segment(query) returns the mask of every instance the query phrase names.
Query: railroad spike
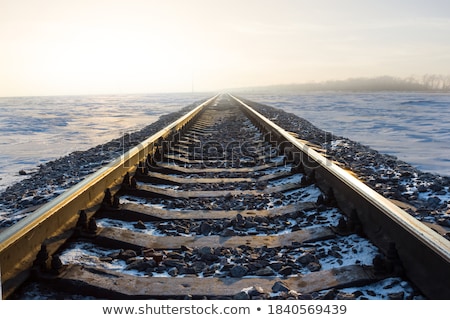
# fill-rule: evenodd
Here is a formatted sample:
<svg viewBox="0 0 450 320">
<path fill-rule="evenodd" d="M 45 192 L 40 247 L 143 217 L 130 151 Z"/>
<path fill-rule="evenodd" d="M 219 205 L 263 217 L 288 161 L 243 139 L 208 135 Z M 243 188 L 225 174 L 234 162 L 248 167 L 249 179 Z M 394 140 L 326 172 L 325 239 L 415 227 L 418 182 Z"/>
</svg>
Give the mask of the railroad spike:
<svg viewBox="0 0 450 320">
<path fill-rule="evenodd" d="M 180 140 L 181 136 L 180 131 L 176 131 L 172 136 L 172 141 L 176 143 L 177 142 Z"/>
<path fill-rule="evenodd" d="M 117 209 L 118 207 L 119 209 L 120 202 L 120 198 L 116 195 L 114 195 L 112 205 L 112 207 Z"/>
<path fill-rule="evenodd" d="M 97 229 L 98 229 L 96 221 L 94 217 L 92 217 L 89 221 L 88 227 L 88 231 L 91 233 L 96 233 Z"/>
<path fill-rule="evenodd" d="M 134 175 L 132 178 L 131 176 L 130 183 L 130 188 L 134 190 L 137 189 L 137 181 Z"/>
<path fill-rule="evenodd" d="M 348 227 L 347 220 L 343 217 L 342 216 L 339 220 L 337 227 L 337 230 L 341 232 L 346 232 L 348 231 Z"/>
<path fill-rule="evenodd" d="M 365 237 L 365 236 L 362 225 L 357 212 L 354 208 L 351 212 L 347 222 L 348 224 L 348 230 L 360 236 Z"/>
<path fill-rule="evenodd" d="M 330 187 L 328 190 L 328 191 L 325 198 L 325 204 L 330 207 L 334 207 L 337 206 L 337 202 L 333 189 Z"/>
<path fill-rule="evenodd" d="M 349 223 L 348 224 L 348 219 L 341 217 L 338 222 L 337 226 L 333 226 L 331 227 L 333 231 L 334 232 L 339 235 L 344 236 L 349 235 L 353 233 L 353 231 Z"/>
<path fill-rule="evenodd" d="M 373 260 L 374 272 L 377 275 L 387 276 L 385 275 L 393 276 L 404 276 L 404 269 L 396 251 L 395 244 L 390 242 L 385 256 L 380 254 L 376 256 Z"/>
<path fill-rule="evenodd" d="M 113 206 L 112 205 L 112 196 L 111 192 L 109 188 L 108 187 L 105 191 L 105 194 L 102 203 L 102 205 L 109 207 Z"/>
<path fill-rule="evenodd" d="M 317 198 L 316 203 L 317 206 L 322 205 L 324 205 L 326 203 L 325 198 L 321 193 Z"/>
<path fill-rule="evenodd" d="M 404 271 L 404 269 L 397 250 L 396 245 L 394 242 L 390 242 L 386 253 L 386 257 L 388 266 L 391 273 L 399 276 L 403 275 Z"/>
<path fill-rule="evenodd" d="M 135 175 L 142 176 L 143 176 L 147 175 L 149 171 L 148 168 L 147 164 L 147 160 L 145 161 L 140 161 L 138 165 L 135 172 Z"/>
<path fill-rule="evenodd" d="M 299 173 L 304 174 L 305 172 L 304 166 L 303 164 L 300 160 L 296 160 L 293 167 L 291 169 L 291 173 L 296 174 L 294 173 Z"/>
<path fill-rule="evenodd" d="M 80 213 L 79 218 L 77 222 L 77 228 L 83 230 L 87 230 L 88 228 L 88 222 L 87 215 L 85 211 L 86 210 L 80 210 Z"/>
<path fill-rule="evenodd" d="M 388 272 L 386 272 L 385 261 L 384 257 L 380 254 L 379 254 L 375 256 L 372 262 L 374 269 L 374 274 L 377 275 L 384 275 Z"/>
<path fill-rule="evenodd" d="M 161 162 L 163 160 L 163 156 L 160 150 L 160 147 L 158 146 L 156 146 L 156 149 L 154 153 L 153 157 L 151 157 L 151 161 L 146 163 L 152 165 L 154 161 L 159 162 Z"/>
<path fill-rule="evenodd" d="M 42 271 L 44 271 L 48 269 L 48 264 L 47 266 L 49 255 L 46 244 L 42 244 L 40 249 L 36 256 L 36 258 L 33 263 L 33 266 L 37 268 Z"/>
<path fill-rule="evenodd" d="M 163 150 L 161 152 L 162 156 L 161 161 L 163 161 L 166 157 L 167 153 L 168 155 L 170 151 L 169 142 L 165 140 L 163 140 L 162 143 L 161 149 Z"/>
<path fill-rule="evenodd" d="M 64 266 L 59 256 L 60 255 L 54 255 L 52 256 L 51 265 L 51 269 L 52 273 L 57 274 L 59 274 L 62 270 Z"/>
<path fill-rule="evenodd" d="M 148 154 L 145 163 L 145 168 L 147 169 L 156 167 L 155 157 L 156 159 L 158 155 L 156 151 L 155 150 L 155 154 L 153 156 L 150 154 Z M 158 148 L 156 149 L 158 152 Z"/>
<path fill-rule="evenodd" d="M 124 187 L 125 189 L 130 187 L 130 176 L 129 172 L 127 172 L 124 177 L 123 180 L 122 185 L 123 189 Z"/>
<path fill-rule="evenodd" d="M 311 185 L 315 183 L 315 170 L 313 170 L 307 175 L 302 177 L 301 182 L 301 186 L 306 187 Z"/>
</svg>

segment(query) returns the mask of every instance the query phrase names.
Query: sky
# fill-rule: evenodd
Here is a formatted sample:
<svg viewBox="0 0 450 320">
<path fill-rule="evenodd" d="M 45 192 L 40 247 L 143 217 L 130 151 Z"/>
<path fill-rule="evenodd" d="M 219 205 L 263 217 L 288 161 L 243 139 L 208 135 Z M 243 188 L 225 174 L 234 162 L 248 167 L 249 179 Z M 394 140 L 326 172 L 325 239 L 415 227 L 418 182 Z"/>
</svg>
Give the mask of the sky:
<svg viewBox="0 0 450 320">
<path fill-rule="evenodd" d="M 221 91 L 230 88 L 338 80 L 356 77 L 373 77 L 387 75 L 398 77 L 420 76 L 426 74 L 450 74 L 450 0 L 379 0 L 375 1 L 353 0 L 163 0 L 0 0 L 0 96 L 70 95 L 75 94 L 105 94 Z"/>
</svg>

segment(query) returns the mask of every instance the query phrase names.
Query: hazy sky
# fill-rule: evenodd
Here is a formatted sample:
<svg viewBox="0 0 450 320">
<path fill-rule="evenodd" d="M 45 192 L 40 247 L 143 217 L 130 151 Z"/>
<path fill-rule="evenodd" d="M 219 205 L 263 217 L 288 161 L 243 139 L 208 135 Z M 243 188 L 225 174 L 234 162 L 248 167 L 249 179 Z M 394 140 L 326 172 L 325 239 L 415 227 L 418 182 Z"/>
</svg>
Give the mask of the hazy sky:
<svg viewBox="0 0 450 320">
<path fill-rule="evenodd" d="M 224 1 L 202 0 L 0 0 L 0 96 L 118 93 L 191 92 L 193 82 L 195 91 L 218 91 L 231 87 L 294 83 L 387 75 L 404 77 L 429 73 L 450 75 L 450 0 L 379 0 L 375 1 L 353 0 L 228 0 Z"/>
</svg>

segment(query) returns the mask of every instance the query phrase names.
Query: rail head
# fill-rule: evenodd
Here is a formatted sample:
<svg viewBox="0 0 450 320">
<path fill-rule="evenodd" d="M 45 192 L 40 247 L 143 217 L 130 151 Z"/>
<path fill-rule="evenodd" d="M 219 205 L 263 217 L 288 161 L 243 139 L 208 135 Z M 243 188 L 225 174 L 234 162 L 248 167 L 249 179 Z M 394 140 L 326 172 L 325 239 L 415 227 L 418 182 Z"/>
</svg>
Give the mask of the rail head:
<svg viewBox="0 0 450 320">
<path fill-rule="evenodd" d="M 165 136 L 173 130 L 193 117 L 203 108 L 217 98 L 218 94 L 204 102 L 183 116 L 159 131 L 111 162 L 107 165 L 94 173 L 88 176 L 77 184 L 33 212 L 10 227 L 3 230 L 0 234 L 0 253 L 5 248 L 30 230 L 43 220 L 61 210 L 69 203 L 79 196 L 82 192 L 87 190 L 114 173 L 114 169 L 119 167 L 132 169 L 135 164 L 130 167 L 129 162 L 149 146 L 157 141 L 161 137 Z"/>
</svg>

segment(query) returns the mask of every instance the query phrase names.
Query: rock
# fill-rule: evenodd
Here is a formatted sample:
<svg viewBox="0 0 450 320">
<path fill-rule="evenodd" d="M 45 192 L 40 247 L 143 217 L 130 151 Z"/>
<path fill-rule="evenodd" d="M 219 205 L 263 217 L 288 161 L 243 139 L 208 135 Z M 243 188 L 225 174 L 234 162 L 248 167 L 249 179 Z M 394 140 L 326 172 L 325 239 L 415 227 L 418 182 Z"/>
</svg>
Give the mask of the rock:
<svg viewBox="0 0 450 320">
<path fill-rule="evenodd" d="M 257 276 L 273 276 L 275 274 L 274 270 L 273 270 L 269 266 L 265 267 L 256 271 L 255 274 Z"/>
<path fill-rule="evenodd" d="M 348 293 L 341 292 L 337 293 L 337 294 L 335 298 L 337 300 L 355 300 L 356 298 L 354 294 L 352 293 Z"/>
<path fill-rule="evenodd" d="M 390 293 L 388 294 L 388 298 L 391 300 L 403 300 L 404 298 L 404 292 L 399 292 L 395 293 Z"/>
<path fill-rule="evenodd" d="M 200 255 L 202 255 L 213 254 L 214 252 L 214 251 L 211 247 L 205 246 L 206 247 L 201 247 L 198 251 Z"/>
<path fill-rule="evenodd" d="M 450 217 L 446 217 L 448 218 L 439 218 L 437 221 L 438 224 L 442 226 L 450 228 Z M 446 214 L 446 215 L 450 215 L 450 213 L 448 210 Z"/>
<path fill-rule="evenodd" d="M 175 267 L 170 268 L 168 271 L 167 271 L 170 276 L 174 277 L 178 275 L 178 269 Z"/>
<path fill-rule="evenodd" d="M 328 251 L 328 254 L 336 258 L 341 259 L 343 258 L 341 254 L 338 252 L 339 248 L 335 249 L 337 248 L 332 248 L 332 249 Z"/>
<path fill-rule="evenodd" d="M 126 270 L 130 270 L 145 271 L 156 266 L 156 262 L 152 259 L 150 260 L 136 260 L 129 264 L 126 268 Z"/>
<path fill-rule="evenodd" d="M 176 230 L 179 234 L 188 234 L 190 231 L 188 227 L 182 226 L 178 226 L 177 225 Z"/>
<path fill-rule="evenodd" d="M 254 222 L 258 223 L 259 224 L 263 224 L 261 223 L 267 224 L 271 223 L 270 222 L 268 218 L 266 217 L 261 216 L 257 216 L 254 218 Z"/>
<path fill-rule="evenodd" d="M 126 250 L 121 250 L 118 255 L 117 258 L 123 260 L 127 260 L 131 258 L 133 258 L 137 256 L 136 252 L 133 250 L 129 250 L 130 249 Z"/>
<path fill-rule="evenodd" d="M 175 259 L 169 258 L 165 258 L 162 263 L 166 266 L 169 267 L 175 267 L 180 269 L 186 267 L 186 263 L 182 260 Z"/>
<path fill-rule="evenodd" d="M 300 295 L 296 298 L 299 300 L 313 300 L 314 298 L 312 294 L 298 294 Z"/>
<path fill-rule="evenodd" d="M 258 223 L 250 221 L 246 221 L 245 224 L 245 228 L 249 229 L 254 228 L 256 228 L 258 225 Z"/>
<path fill-rule="evenodd" d="M 167 255 L 168 259 L 169 258 L 180 260 L 183 260 L 184 258 L 184 257 L 181 253 L 175 252 L 168 252 Z"/>
<path fill-rule="evenodd" d="M 215 251 L 210 247 L 203 247 L 199 249 L 200 258 L 204 261 L 210 261 L 210 262 L 219 260 L 219 256 L 213 252 Z"/>
<path fill-rule="evenodd" d="M 313 254 L 309 252 L 302 254 L 296 261 L 304 266 L 308 265 L 308 264 L 317 260 L 314 254 Z"/>
<path fill-rule="evenodd" d="M 423 193 L 428 191 L 427 187 L 424 186 L 424 185 L 419 185 L 417 188 L 417 190 L 419 193 Z"/>
<path fill-rule="evenodd" d="M 429 186 L 429 187 L 432 191 L 437 192 L 442 190 L 443 188 L 443 186 L 437 182 L 434 183 Z"/>
<path fill-rule="evenodd" d="M 337 294 L 337 291 L 334 289 L 332 289 L 330 290 L 324 294 L 321 298 L 323 300 L 334 300 Z"/>
<path fill-rule="evenodd" d="M 192 253 L 193 249 L 193 248 L 183 245 L 182 245 L 180 249 L 184 252 L 187 252 Z"/>
<path fill-rule="evenodd" d="M 179 274 L 187 274 L 192 275 L 197 274 L 196 270 L 192 267 L 184 267 L 180 269 L 179 270 Z"/>
<path fill-rule="evenodd" d="M 280 274 L 284 276 L 287 276 L 292 274 L 293 272 L 293 268 L 290 266 L 284 266 L 277 272 Z"/>
<path fill-rule="evenodd" d="M 113 260 L 113 258 L 108 256 L 102 256 L 104 257 L 99 257 L 99 260 L 103 262 L 111 263 Z"/>
<path fill-rule="evenodd" d="M 222 271 L 229 271 L 236 265 L 230 264 L 226 263 L 228 264 L 224 264 L 222 267 Z"/>
<path fill-rule="evenodd" d="M 147 250 L 143 250 L 142 255 L 143 253 L 144 257 L 148 257 L 153 259 L 157 265 L 164 259 L 164 255 L 160 252 L 155 252 L 154 249 L 145 249 Z"/>
<path fill-rule="evenodd" d="M 311 272 L 315 272 L 320 270 L 321 268 L 321 267 L 320 263 L 316 262 L 310 262 L 307 266 L 307 267 Z"/>
<path fill-rule="evenodd" d="M 375 297 L 377 296 L 376 292 L 375 292 L 372 290 L 367 290 L 367 294 L 370 296 Z"/>
<path fill-rule="evenodd" d="M 441 201 L 438 197 L 431 197 L 427 198 L 427 204 L 430 208 L 434 209 L 438 207 Z"/>
<path fill-rule="evenodd" d="M 135 228 L 144 230 L 147 229 L 147 228 L 143 222 L 139 220 L 136 224 L 133 225 Z"/>
<path fill-rule="evenodd" d="M 212 229 L 212 226 L 207 222 L 202 222 L 201 226 L 200 227 L 200 231 L 202 235 L 207 236 L 211 233 Z"/>
<path fill-rule="evenodd" d="M 242 291 L 237 294 L 233 296 L 233 300 L 249 300 L 250 298 L 250 297 L 248 293 L 244 291 Z"/>
<path fill-rule="evenodd" d="M 249 296 L 256 296 L 263 295 L 265 293 L 263 288 L 259 286 L 254 286 L 249 290 L 248 291 Z"/>
<path fill-rule="evenodd" d="M 248 270 L 248 268 L 244 266 L 240 265 L 236 265 L 232 267 L 230 271 L 232 277 L 239 278 L 243 277 L 247 274 Z"/>
<path fill-rule="evenodd" d="M 195 261 L 192 265 L 192 267 L 195 271 L 196 273 L 200 273 L 204 271 L 206 269 L 207 265 L 205 262 L 201 261 Z"/>
<path fill-rule="evenodd" d="M 290 291 L 289 287 L 282 282 L 281 281 L 277 281 L 272 287 L 272 291 L 275 293 L 280 292 L 288 292 Z"/>
<path fill-rule="evenodd" d="M 298 299 L 298 298 L 301 294 L 300 295 L 297 291 L 293 290 L 289 290 L 287 294 L 287 298 L 290 299 Z"/>
<path fill-rule="evenodd" d="M 270 265 L 271 268 L 276 271 L 280 270 L 284 265 L 284 263 L 282 262 L 271 262 Z"/>
</svg>

